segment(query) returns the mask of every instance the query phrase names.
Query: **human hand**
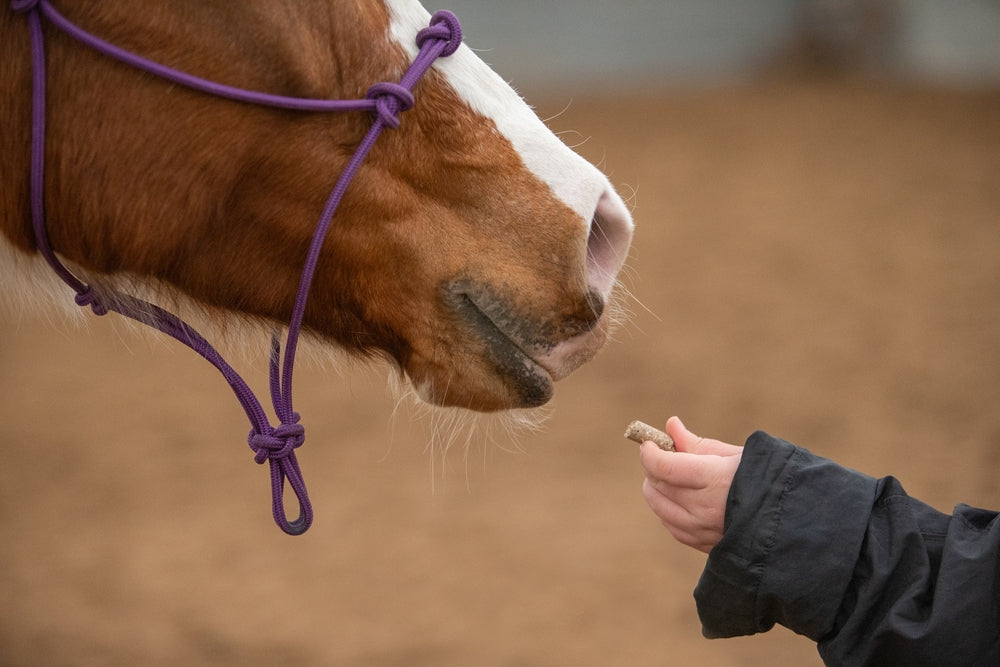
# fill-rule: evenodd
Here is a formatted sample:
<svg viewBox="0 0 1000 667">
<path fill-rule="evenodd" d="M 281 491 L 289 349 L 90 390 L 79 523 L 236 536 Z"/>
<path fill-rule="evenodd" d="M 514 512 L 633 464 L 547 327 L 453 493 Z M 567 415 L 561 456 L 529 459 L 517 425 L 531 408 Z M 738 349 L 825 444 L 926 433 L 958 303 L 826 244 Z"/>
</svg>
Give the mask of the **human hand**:
<svg viewBox="0 0 1000 667">
<path fill-rule="evenodd" d="M 640 461 L 646 473 L 642 492 L 652 510 L 677 541 L 706 553 L 722 538 L 726 504 L 732 481 L 741 459 L 743 448 L 715 440 L 700 437 L 689 431 L 677 417 L 671 417 L 666 423 L 666 431 L 674 440 L 677 452 L 667 452 L 648 442 L 640 445 Z"/>
</svg>

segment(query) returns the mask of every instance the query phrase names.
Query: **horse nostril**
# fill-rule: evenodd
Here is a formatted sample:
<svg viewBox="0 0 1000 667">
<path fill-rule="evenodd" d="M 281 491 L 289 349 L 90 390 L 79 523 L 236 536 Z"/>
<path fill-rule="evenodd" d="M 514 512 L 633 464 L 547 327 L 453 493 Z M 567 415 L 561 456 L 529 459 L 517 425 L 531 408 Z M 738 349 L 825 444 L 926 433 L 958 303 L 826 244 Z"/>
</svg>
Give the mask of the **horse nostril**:
<svg viewBox="0 0 1000 667">
<path fill-rule="evenodd" d="M 590 289 L 586 296 L 587 306 L 595 321 L 600 319 L 603 313 L 605 302 L 605 298 L 595 289 Z"/>
<path fill-rule="evenodd" d="M 617 276 L 625 261 L 632 237 L 634 225 L 630 214 L 619 196 L 611 190 L 607 190 L 601 196 L 591 222 L 587 243 L 587 258 L 586 265 L 588 285 L 601 297 L 601 309 L 615 284 Z"/>
</svg>

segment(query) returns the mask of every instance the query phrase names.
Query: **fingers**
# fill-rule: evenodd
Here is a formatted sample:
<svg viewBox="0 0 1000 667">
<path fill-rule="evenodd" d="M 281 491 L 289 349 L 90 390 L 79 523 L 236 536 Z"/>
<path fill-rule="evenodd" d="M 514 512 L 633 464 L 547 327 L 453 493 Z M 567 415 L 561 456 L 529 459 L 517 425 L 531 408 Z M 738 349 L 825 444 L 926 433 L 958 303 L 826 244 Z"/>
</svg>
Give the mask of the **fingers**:
<svg viewBox="0 0 1000 667">
<path fill-rule="evenodd" d="M 711 520 L 697 512 L 693 512 L 682 503 L 660 492 L 656 487 L 653 481 L 647 478 L 643 485 L 643 494 L 650 508 L 673 537 L 683 544 L 707 553 L 722 538 L 722 519 Z"/>
<path fill-rule="evenodd" d="M 685 452 L 664 452 L 654 445 L 647 443 L 643 443 L 640 448 L 640 461 L 648 476 L 660 481 L 669 486 L 690 489 L 698 489 L 707 487 L 714 478 L 712 467 L 714 460 L 702 455 Z"/>
<path fill-rule="evenodd" d="M 707 552 L 720 540 L 724 527 L 725 508 L 730 487 L 741 458 L 743 449 L 720 441 L 700 437 L 688 430 L 678 417 L 671 417 L 666 424 L 666 431 L 674 440 L 676 452 L 661 451 L 654 443 L 646 442 L 640 445 L 640 461 L 647 474 L 643 484 L 643 493 L 649 506 L 673 536 L 683 544 Z"/>
</svg>

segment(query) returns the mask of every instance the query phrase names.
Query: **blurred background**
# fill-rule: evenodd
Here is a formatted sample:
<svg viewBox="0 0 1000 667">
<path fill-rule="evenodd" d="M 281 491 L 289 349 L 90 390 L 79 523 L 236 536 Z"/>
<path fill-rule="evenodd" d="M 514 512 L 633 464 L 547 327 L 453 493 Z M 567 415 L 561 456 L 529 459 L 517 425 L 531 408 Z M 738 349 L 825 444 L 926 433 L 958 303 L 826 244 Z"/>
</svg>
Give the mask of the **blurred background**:
<svg viewBox="0 0 1000 667">
<path fill-rule="evenodd" d="M 1000 80 L 1000 3 L 992 0 L 772 0 L 744 3 L 716 0 L 631 0 L 625 3 L 606 0 L 510 0 L 502 3 L 479 0 L 458 0 L 450 3 L 427 3 L 428 8 L 451 8 L 464 22 L 467 42 L 479 51 L 481 57 L 523 90 L 540 92 L 573 88 L 634 92 L 637 86 L 715 85 L 759 77 L 764 72 L 793 69 L 877 74 L 903 81 L 948 86 L 993 86 Z"/>
<path fill-rule="evenodd" d="M 467 434 L 447 419 L 394 399 L 384 364 L 304 365 L 296 370 L 296 401 L 311 434 L 300 456 L 318 518 L 307 536 L 288 539 L 271 522 L 266 471 L 254 465 L 245 444 L 246 420 L 214 371 L 184 348 L 103 317 L 73 328 L 55 319 L 17 312 L 0 319 L 0 408 L 5 456 L 0 475 L 0 664 L 287 665 L 819 665 L 814 644 L 779 627 L 762 636 L 720 641 L 703 640 L 691 595 L 705 557 L 674 542 L 644 505 L 636 448 L 620 434 L 634 417 L 659 425 L 677 413 L 698 433 L 738 443 L 758 427 L 874 476 L 896 475 L 911 493 L 947 513 L 956 502 L 1000 509 L 1000 350 L 1000 2 L 989 0 L 761 0 L 749 4 L 706 0 L 608 1 L 459 0 L 426 6 L 452 8 L 462 21 L 468 43 L 518 89 L 564 140 L 605 170 L 633 209 L 638 228 L 622 287 L 627 319 L 602 354 L 558 385 L 544 429 L 511 436 L 493 419 Z M 260 358 L 239 366 L 257 388 L 266 385 Z"/>
</svg>

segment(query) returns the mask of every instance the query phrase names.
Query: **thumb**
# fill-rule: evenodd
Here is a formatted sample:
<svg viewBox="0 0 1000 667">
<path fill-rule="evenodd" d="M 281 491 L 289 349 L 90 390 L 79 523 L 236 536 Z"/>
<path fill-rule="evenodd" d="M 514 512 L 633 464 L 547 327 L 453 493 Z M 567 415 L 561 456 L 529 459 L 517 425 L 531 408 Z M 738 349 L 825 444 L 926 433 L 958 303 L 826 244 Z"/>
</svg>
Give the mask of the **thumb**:
<svg viewBox="0 0 1000 667">
<path fill-rule="evenodd" d="M 689 430 L 678 417 L 673 416 L 666 423 L 666 432 L 674 439 L 676 451 L 696 454 L 725 456 L 733 454 L 734 446 L 714 439 L 704 438 L 697 435 Z"/>
<path fill-rule="evenodd" d="M 687 429 L 679 417 L 673 416 L 668 419 L 665 430 L 671 437 L 674 441 L 676 450 L 682 452 L 696 453 L 699 442 L 701 438 Z"/>
</svg>

